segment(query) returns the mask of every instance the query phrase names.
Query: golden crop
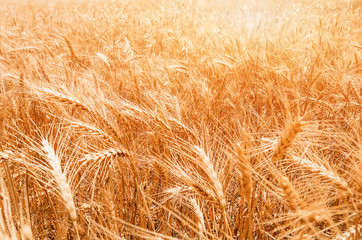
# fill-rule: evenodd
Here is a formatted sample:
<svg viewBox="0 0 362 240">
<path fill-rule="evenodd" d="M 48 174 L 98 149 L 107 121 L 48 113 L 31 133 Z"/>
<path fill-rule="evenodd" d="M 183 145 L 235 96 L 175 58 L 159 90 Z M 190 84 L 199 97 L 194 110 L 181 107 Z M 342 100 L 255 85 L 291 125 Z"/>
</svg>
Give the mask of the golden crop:
<svg viewBox="0 0 362 240">
<path fill-rule="evenodd" d="M 83 0 L 79 1 L 43 0 L 1 0 L 0 5 L 0 239 L 277 239 L 360 239 L 362 223 L 362 114 L 361 104 L 362 82 L 362 5 L 360 0 L 282 0 L 278 1 L 214 0 Z"/>
</svg>

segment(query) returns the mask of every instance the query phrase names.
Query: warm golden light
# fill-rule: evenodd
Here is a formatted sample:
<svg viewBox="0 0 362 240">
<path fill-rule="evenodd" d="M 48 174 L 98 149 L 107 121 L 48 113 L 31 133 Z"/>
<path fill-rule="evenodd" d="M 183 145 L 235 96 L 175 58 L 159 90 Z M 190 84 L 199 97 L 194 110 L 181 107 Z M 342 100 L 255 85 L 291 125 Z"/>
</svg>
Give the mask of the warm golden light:
<svg viewBox="0 0 362 240">
<path fill-rule="evenodd" d="M 362 109 L 361 105 L 362 5 L 359 0 L 68 0 L 0 0 L 0 239 L 191 239 L 200 240 L 263 239 L 354 240 L 361 239 L 362 179 Z"/>
</svg>

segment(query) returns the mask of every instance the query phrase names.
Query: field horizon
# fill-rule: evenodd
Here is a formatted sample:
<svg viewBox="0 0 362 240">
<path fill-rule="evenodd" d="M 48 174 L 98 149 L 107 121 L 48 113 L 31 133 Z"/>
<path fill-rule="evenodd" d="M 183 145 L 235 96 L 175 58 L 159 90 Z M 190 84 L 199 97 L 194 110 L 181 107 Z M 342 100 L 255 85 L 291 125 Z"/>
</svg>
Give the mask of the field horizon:
<svg viewBox="0 0 362 240">
<path fill-rule="evenodd" d="M 1 0 L 0 5 L 0 239 L 261 239 L 314 239 L 359 240 L 362 235 L 362 66 L 362 3 L 358 0 L 282 0 L 278 1 L 214 0 L 163 1 L 153 0 L 82 0 L 78 1 L 42 0 Z"/>
</svg>

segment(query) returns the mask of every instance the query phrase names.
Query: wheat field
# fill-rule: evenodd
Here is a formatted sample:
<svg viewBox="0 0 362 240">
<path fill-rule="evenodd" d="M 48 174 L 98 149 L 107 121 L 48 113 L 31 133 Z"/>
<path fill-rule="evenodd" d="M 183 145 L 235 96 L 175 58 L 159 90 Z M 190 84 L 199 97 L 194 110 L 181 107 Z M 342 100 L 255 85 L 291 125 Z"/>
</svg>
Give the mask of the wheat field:
<svg viewBox="0 0 362 240">
<path fill-rule="evenodd" d="M 241 0 L 82 0 L 1 0 L 0 5 L 0 239 L 231 239 L 315 239 L 356 240 L 362 238 L 362 65 L 362 2 L 358 0 L 278 0 L 251 1 Z"/>
</svg>

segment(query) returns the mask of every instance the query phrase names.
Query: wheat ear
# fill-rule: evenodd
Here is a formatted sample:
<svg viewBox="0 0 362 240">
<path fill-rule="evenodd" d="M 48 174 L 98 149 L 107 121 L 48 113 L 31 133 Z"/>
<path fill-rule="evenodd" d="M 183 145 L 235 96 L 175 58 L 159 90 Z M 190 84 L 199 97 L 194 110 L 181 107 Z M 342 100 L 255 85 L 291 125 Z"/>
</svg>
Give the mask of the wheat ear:
<svg viewBox="0 0 362 240">
<path fill-rule="evenodd" d="M 88 134 L 109 142 L 114 143 L 114 141 L 110 135 L 100 129 L 83 122 L 79 121 L 75 122 L 71 122 L 69 126 L 80 131 L 84 133 L 84 132 Z"/>
<path fill-rule="evenodd" d="M 203 163 L 200 167 L 204 167 L 203 169 L 210 181 L 212 186 L 212 191 L 216 194 L 214 194 L 216 198 L 217 202 L 218 205 L 221 210 L 222 216 L 222 221 L 220 221 L 220 227 L 221 225 L 223 220 L 225 223 L 225 230 L 229 232 L 230 235 L 232 233 L 231 232 L 229 220 L 226 213 L 226 198 L 224 192 L 224 187 L 222 183 L 221 179 L 210 159 L 206 154 L 204 150 L 198 146 L 194 146 L 195 149 L 197 154 L 198 154 L 201 159 Z"/>
<path fill-rule="evenodd" d="M 121 147 L 117 147 L 119 148 L 112 148 L 98 152 L 85 155 L 83 159 L 83 161 L 101 161 L 110 157 L 125 157 L 130 156 L 129 152 L 123 148 Z"/>
<path fill-rule="evenodd" d="M 61 162 L 53 147 L 48 140 L 43 139 L 41 145 L 42 143 L 42 149 L 47 160 L 50 166 L 50 172 L 54 178 L 55 181 L 59 188 L 60 195 L 64 203 L 65 207 L 68 212 L 76 233 L 78 240 L 79 238 L 77 226 L 77 219 L 76 208 L 74 203 L 72 191 L 66 176 L 61 167 Z"/>
<path fill-rule="evenodd" d="M 74 49 L 71 43 L 67 37 L 64 37 L 64 39 L 69 49 L 71 57 L 71 59 L 73 62 L 77 62 L 79 60 L 76 54 L 75 53 Z"/>
<path fill-rule="evenodd" d="M 293 156 L 292 158 L 295 163 L 301 166 L 309 171 L 313 173 L 316 173 L 323 178 L 328 180 L 333 183 L 336 187 L 342 190 L 349 191 L 348 184 L 340 177 L 335 173 L 329 170 L 325 167 L 317 164 L 307 159 L 303 158 L 298 158 Z"/>
<path fill-rule="evenodd" d="M 89 113 L 94 113 L 94 111 L 88 106 L 81 102 L 75 98 L 56 92 L 48 88 L 37 88 L 38 92 L 40 93 L 46 98 L 50 100 L 54 100 L 57 102 L 59 102 L 70 106 L 77 109 L 88 112 Z"/>
<path fill-rule="evenodd" d="M 271 162 L 274 164 L 279 160 L 283 159 L 284 156 L 289 147 L 291 146 L 293 141 L 299 132 L 301 131 L 303 124 L 300 119 L 291 124 L 287 127 L 284 133 L 279 140 L 278 144 L 277 145 L 271 158 Z"/>
<path fill-rule="evenodd" d="M 198 202 L 196 198 L 191 198 L 190 201 L 192 207 L 196 216 L 197 216 L 198 220 L 198 227 L 199 233 L 198 233 L 201 239 L 204 237 L 206 231 L 205 224 L 205 220 L 204 215 L 201 208 L 199 203 Z"/>
<path fill-rule="evenodd" d="M 302 222 L 310 223 L 313 222 L 320 222 L 323 218 L 315 211 L 310 211 L 305 203 L 300 197 L 297 191 L 293 185 L 286 176 L 279 176 L 278 180 L 281 187 L 283 191 L 283 197 L 287 203 L 287 204 L 291 209 L 302 217 Z"/>
<path fill-rule="evenodd" d="M 236 148 L 237 156 L 238 162 L 237 160 L 237 165 L 242 175 L 242 178 L 238 178 L 240 179 L 240 193 L 244 198 L 249 205 L 249 203 L 251 198 L 252 190 L 251 167 L 250 169 L 250 159 L 246 156 L 245 151 L 243 146 L 237 145 Z"/>
<path fill-rule="evenodd" d="M 65 104 L 77 109 L 84 111 L 97 118 L 103 123 L 112 134 L 114 136 L 118 139 L 119 139 L 119 135 L 118 133 L 110 123 L 105 119 L 103 115 L 98 112 L 80 101 L 79 100 L 69 96 L 59 93 L 47 88 L 38 88 L 38 91 L 46 98 L 50 100 L 54 100 L 61 103 Z"/>
<path fill-rule="evenodd" d="M 293 211 L 304 210 L 306 209 L 306 206 L 304 202 L 300 199 L 299 195 L 294 187 L 287 177 L 283 176 L 280 176 L 278 180 L 279 180 L 279 183 L 283 191 L 283 197 L 286 201 L 288 205 Z"/>
<path fill-rule="evenodd" d="M 195 149 L 197 153 L 203 162 L 204 170 L 208 177 L 210 179 L 213 186 L 213 191 L 222 210 L 225 210 L 226 204 L 226 200 L 224 195 L 223 186 L 217 173 L 214 168 L 213 164 L 211 163 L 210 159 L 202 148 L 195 146 Z"/>
</svg>

